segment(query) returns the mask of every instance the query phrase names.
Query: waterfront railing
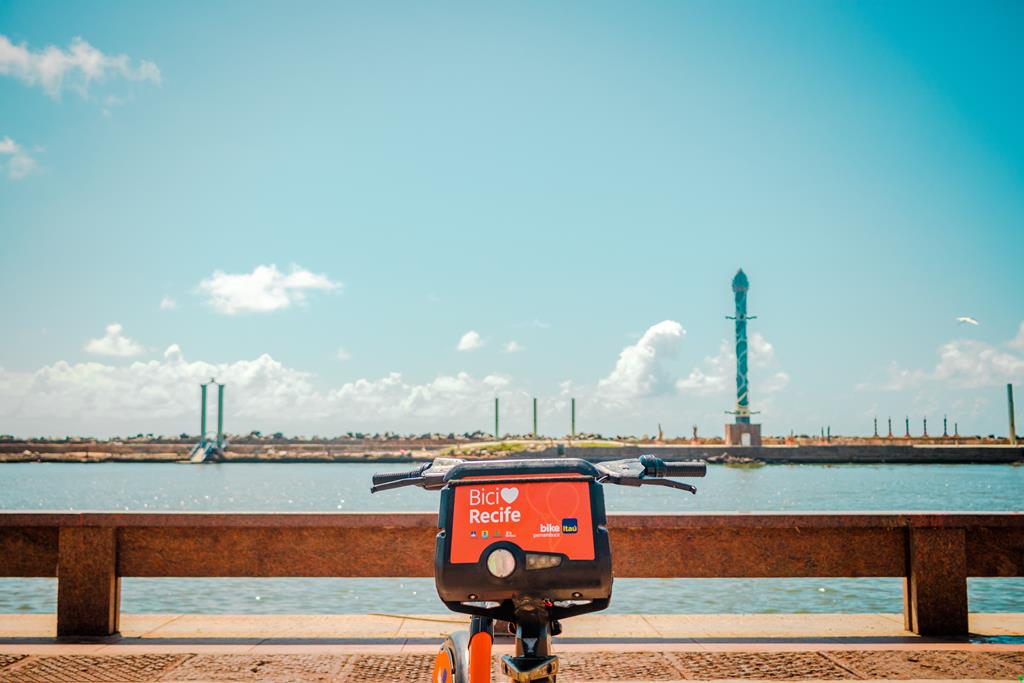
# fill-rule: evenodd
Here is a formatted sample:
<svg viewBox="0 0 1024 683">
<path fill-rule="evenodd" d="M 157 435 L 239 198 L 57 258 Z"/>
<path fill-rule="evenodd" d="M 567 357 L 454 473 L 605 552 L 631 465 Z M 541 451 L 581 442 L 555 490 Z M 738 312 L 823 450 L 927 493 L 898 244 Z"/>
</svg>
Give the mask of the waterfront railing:
<svg viewBox="0 0 1024 683">
<path fill-rule="evenodd" d="M 432 577 L 437 515 L 418 513 L 68 513 L 0 512 L 0 577 L 57 577 L 57 636 L 69 637 L 112 635 L 118 631 L 121 577 Z M 956 635 L 968 633 L 967 577 L 1024 577 L 1024 513 L 820 513 L 656 514 L 609 514 L 608 528 L 614 551 L 614 572 L 617 577 L 668 578 L 903 577 L 905 628 L 921 635 Z"/>
</svg>

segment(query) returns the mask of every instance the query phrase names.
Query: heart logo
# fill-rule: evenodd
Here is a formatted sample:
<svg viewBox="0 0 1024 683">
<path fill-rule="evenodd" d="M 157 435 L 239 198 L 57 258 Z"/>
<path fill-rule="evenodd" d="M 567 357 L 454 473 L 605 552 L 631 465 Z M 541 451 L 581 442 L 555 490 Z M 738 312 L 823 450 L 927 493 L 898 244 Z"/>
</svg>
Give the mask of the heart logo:
<svg viewBox="0 0 1024 683">
<path fill-rule="evenodd" d="M 507 503 L 511 504 L 518 498 L 519 492 L 518 488 L 512 487 L 514 488 L 503 488 L 500 493 L 503 500 Z"/>
</svg>

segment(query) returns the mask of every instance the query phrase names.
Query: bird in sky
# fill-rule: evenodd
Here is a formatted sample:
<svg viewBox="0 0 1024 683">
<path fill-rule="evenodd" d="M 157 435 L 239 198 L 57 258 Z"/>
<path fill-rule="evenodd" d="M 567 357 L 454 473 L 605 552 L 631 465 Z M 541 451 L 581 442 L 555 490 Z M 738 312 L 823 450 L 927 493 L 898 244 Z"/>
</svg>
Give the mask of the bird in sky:
<svg viewBox="0 0 1024 683">
<path fill-rule="evenodd" d="M 968 316 L 961 316 L 956 318 L 956 321 L 960 324 L 968 324 L 976 326 L 980 323 L 972 317 Z"/>
</svg>

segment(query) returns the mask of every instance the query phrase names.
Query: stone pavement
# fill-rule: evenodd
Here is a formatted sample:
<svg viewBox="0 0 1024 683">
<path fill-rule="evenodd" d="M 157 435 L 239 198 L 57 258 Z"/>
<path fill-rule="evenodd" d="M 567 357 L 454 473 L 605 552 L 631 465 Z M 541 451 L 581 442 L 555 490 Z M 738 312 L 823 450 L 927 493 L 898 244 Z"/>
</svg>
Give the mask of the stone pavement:
<svg viewBox="0 0 1024 683">
<path fill-rule="evenodd" d="M 1014 683 L 1024 674 L 1024 614 L 971 614 L 972 637 L 957 640 L 920 638 L 903 630 L 902 615 L 595 615 L 567 619 L 563 637 L 556 639 L 556 649 L 562 656 L 560 681 L 803 680 L 996 680 Z M 466 622 L 456 615 L 302 615 L 266 616 L 172 615 L 123 615 L 121 637 L 74 643 L 56 641 L 53 615 L 0 615 L 0 683 L 101 682 L 127 683 L 217 681 L 262 682 L 427 681 L 440 637 Z M 498 640 L 495 656 L 510 653 L 510 640 Z"/>
</svg>

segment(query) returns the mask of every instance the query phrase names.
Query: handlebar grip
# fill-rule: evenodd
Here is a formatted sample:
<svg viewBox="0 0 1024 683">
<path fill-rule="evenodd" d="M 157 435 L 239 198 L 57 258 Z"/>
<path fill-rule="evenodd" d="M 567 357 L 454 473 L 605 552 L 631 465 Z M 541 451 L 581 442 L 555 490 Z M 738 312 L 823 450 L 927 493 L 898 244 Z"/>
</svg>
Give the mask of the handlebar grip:
<svg viewBox="0 0 1024 683">
<path fill-rule="evenodd" d="M 699 461 L 678 461 L 676 462 L 664 462 L 667 477 L 706 477 L 706 463 Z"/>
<path fill-rule="evenodd" d="M 649 477 L 663 478 L 668 477 L 704 477 L 706 473 L 706 464 L 702 461 L 687 461 L 667 462 L 658 457 L 651 454 L 641 455 L 639 459 L 644 468 L 644 474 Z"/>
<path fill-rule="evenodd" d="M 410 471 L 402 472 L 376 473 L 372 475 L 372 482 L 375 486 L 399 480 L 418 477 L 422 473 L 422 468 L 418 468 Z"/>
</svg>

